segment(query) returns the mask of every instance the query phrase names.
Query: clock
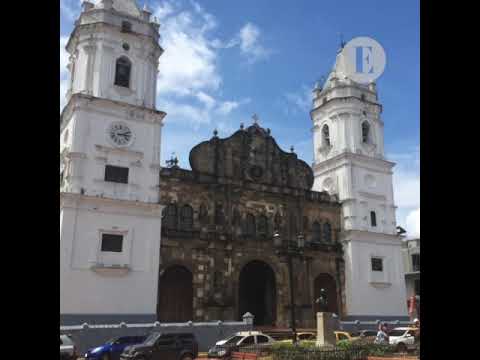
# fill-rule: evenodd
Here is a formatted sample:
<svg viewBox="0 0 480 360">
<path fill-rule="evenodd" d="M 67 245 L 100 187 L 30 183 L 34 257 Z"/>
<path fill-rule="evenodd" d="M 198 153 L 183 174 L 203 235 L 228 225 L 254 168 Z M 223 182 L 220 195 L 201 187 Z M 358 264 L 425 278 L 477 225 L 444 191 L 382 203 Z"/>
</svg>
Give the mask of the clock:
<svg viewBox="0 0 480 360">
<path fill-rule="evenodd" d="M 131 145 L 133 138 L 133 133 L 131 129 L 125 124 L 120 122 L 115 122 L 110 125 L 107 131 L 107 136 L 110 141 L 115 145 L 121 147 L 125 147 Z"/>
</svg>

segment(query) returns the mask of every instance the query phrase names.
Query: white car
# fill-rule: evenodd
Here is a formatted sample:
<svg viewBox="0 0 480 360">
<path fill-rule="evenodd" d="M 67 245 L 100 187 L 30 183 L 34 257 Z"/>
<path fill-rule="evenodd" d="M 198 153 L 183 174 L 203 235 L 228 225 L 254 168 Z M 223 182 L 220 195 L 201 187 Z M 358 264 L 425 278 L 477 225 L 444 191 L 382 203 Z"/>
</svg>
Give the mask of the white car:
<svg viewBox="0 0 480 360">
<path fill-rule="evenodd" d="M 221 358 L 229 356 L 232 351 L 238 351 L 240 347 L 255 346 L 267 346 L 275 343 L 275 340 L 271 337 L 259 331 L 245 331 L 241 332 L 238 332 L 231 336 L 223 340 L 217 341 L 214 346 L 208 352 L 208 356 L 212 358 Z"/>
<path fill-rule="evenodd" d="M 406 352 L 408 348 L 414 347 L 415 341 L 415 335 L 416 329 L 408 327 L 399 327 L 395 328 L 388 333 L 389 339 L 389 345 L 395 345 L 398 352 Z"/>
</svg>

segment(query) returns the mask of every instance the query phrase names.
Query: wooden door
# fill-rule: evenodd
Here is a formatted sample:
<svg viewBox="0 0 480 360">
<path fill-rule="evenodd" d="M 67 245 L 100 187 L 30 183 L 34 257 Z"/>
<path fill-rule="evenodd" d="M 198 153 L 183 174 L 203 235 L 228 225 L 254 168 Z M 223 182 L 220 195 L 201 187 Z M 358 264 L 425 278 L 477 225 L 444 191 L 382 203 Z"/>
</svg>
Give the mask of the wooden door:
<svg viewBox="0 0 480 360">
<path fill-rule="evenodd" d="M 182 322 L 193 321 L 193 276 L 189 270 L 180 266 L 173 266 L 166 269 L 159 280 L 158 315 L 158 321 L 163 322 Z"/>
</svg>

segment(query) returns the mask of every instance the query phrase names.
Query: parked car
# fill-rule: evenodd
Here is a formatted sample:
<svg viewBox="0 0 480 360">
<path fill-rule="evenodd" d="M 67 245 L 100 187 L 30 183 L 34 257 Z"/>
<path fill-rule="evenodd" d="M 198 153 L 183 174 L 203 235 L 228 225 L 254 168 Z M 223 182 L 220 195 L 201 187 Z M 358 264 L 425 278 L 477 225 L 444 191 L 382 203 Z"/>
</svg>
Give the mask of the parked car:
<svg viewBox="0 0 480 360">
<path fill-rule="evenodd" d="M 354 337 L 351 333 L 344 331 L 334 331 L 335 337 L 337 342 L 343 340 L 351 341 L 355 341 L 359 340 L 359 337 L 355 336 Z"/>
<path fill-rule="evenodd" d="M 417 330 L 416 328 L 406 327 L 399 327 L 395 328 L 388 333 L 389 339 L 389 345 L 395 345 L 398 352 L 405 352 L 409 349 L 415 348 L 415 339 L 414 335 Z"/>
<path fill-rule="evenodd" d="M 70 336 L 66 335 L 60 335 L 60 359 L 63 360 L 76 360 L 78 356 L 77 356 L 75 343 L 73 341 Z"/>
<path fill-rule="evenodd" d="M 304 341 L 315 341 L 316 339 L 316 334 L 312 332 L 300 332 L 298 333 L 297 334 L 297 339 L 299 342 Z M 281 343 L 291 343 L 294 341 L 291 339 L 287 339 L 279 341 Z"/>
<path fill-rule="evenodd" d="M 225 339 L 216 342 L 216 343 L 213 347 L 209 349 L 208 353 L 208 357 L 213 358 L 222 358 L 229 357 L 232 351 L 238 351 L 241 347 L 254 346 L 266 346 L 271 345 L 276 342 L 273 338 L 259 331 L 246 331 L 242 332 L 238 332 L 231 336 Z"/>
<path fill-rule="evenodd" d="M 94 348 L 90 349 L 85 353 L 84 357 L 85 359 L 106 360 L 120 360 L 120 355 L 124 350 L 128 346 L 139 344 L 144 342 L 147 336 L 125 336 L 123 337 L 117 337 L 112 339 L 108 341 L 104 344 Z"/>
<path fill-rule="evenodd" d="M 120 357 L 121 360 L 194 360 L 198 355 L 198 343 L 193 333 L 167 333 L 153 332 L 147 337 L 143 343 L 126 347 Z"/>
</svg>

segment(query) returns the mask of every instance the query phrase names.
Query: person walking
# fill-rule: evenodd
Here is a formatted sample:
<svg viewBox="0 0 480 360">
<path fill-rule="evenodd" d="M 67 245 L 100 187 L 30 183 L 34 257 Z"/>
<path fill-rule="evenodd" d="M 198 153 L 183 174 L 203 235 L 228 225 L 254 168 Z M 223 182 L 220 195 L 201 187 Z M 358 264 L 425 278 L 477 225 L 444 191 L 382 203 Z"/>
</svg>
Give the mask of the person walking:
<svg viewBox="0 0 480 360">
<path fill-rule="evenodd" d="M 415 333 L 414 337 L 415 339 L 415 343 L 418 343 L 420 340 L 420 322 L 418 318 L 417 317 L 414 321 Z"/>
<path fill-rule="evenodd" d="M 374 342 L 376 344 L 388 344 L 388 336 L 386 330 L 387 330 L 385 324 L 380 323 L 378 329 L 377 335 Z"/>
</svg>

